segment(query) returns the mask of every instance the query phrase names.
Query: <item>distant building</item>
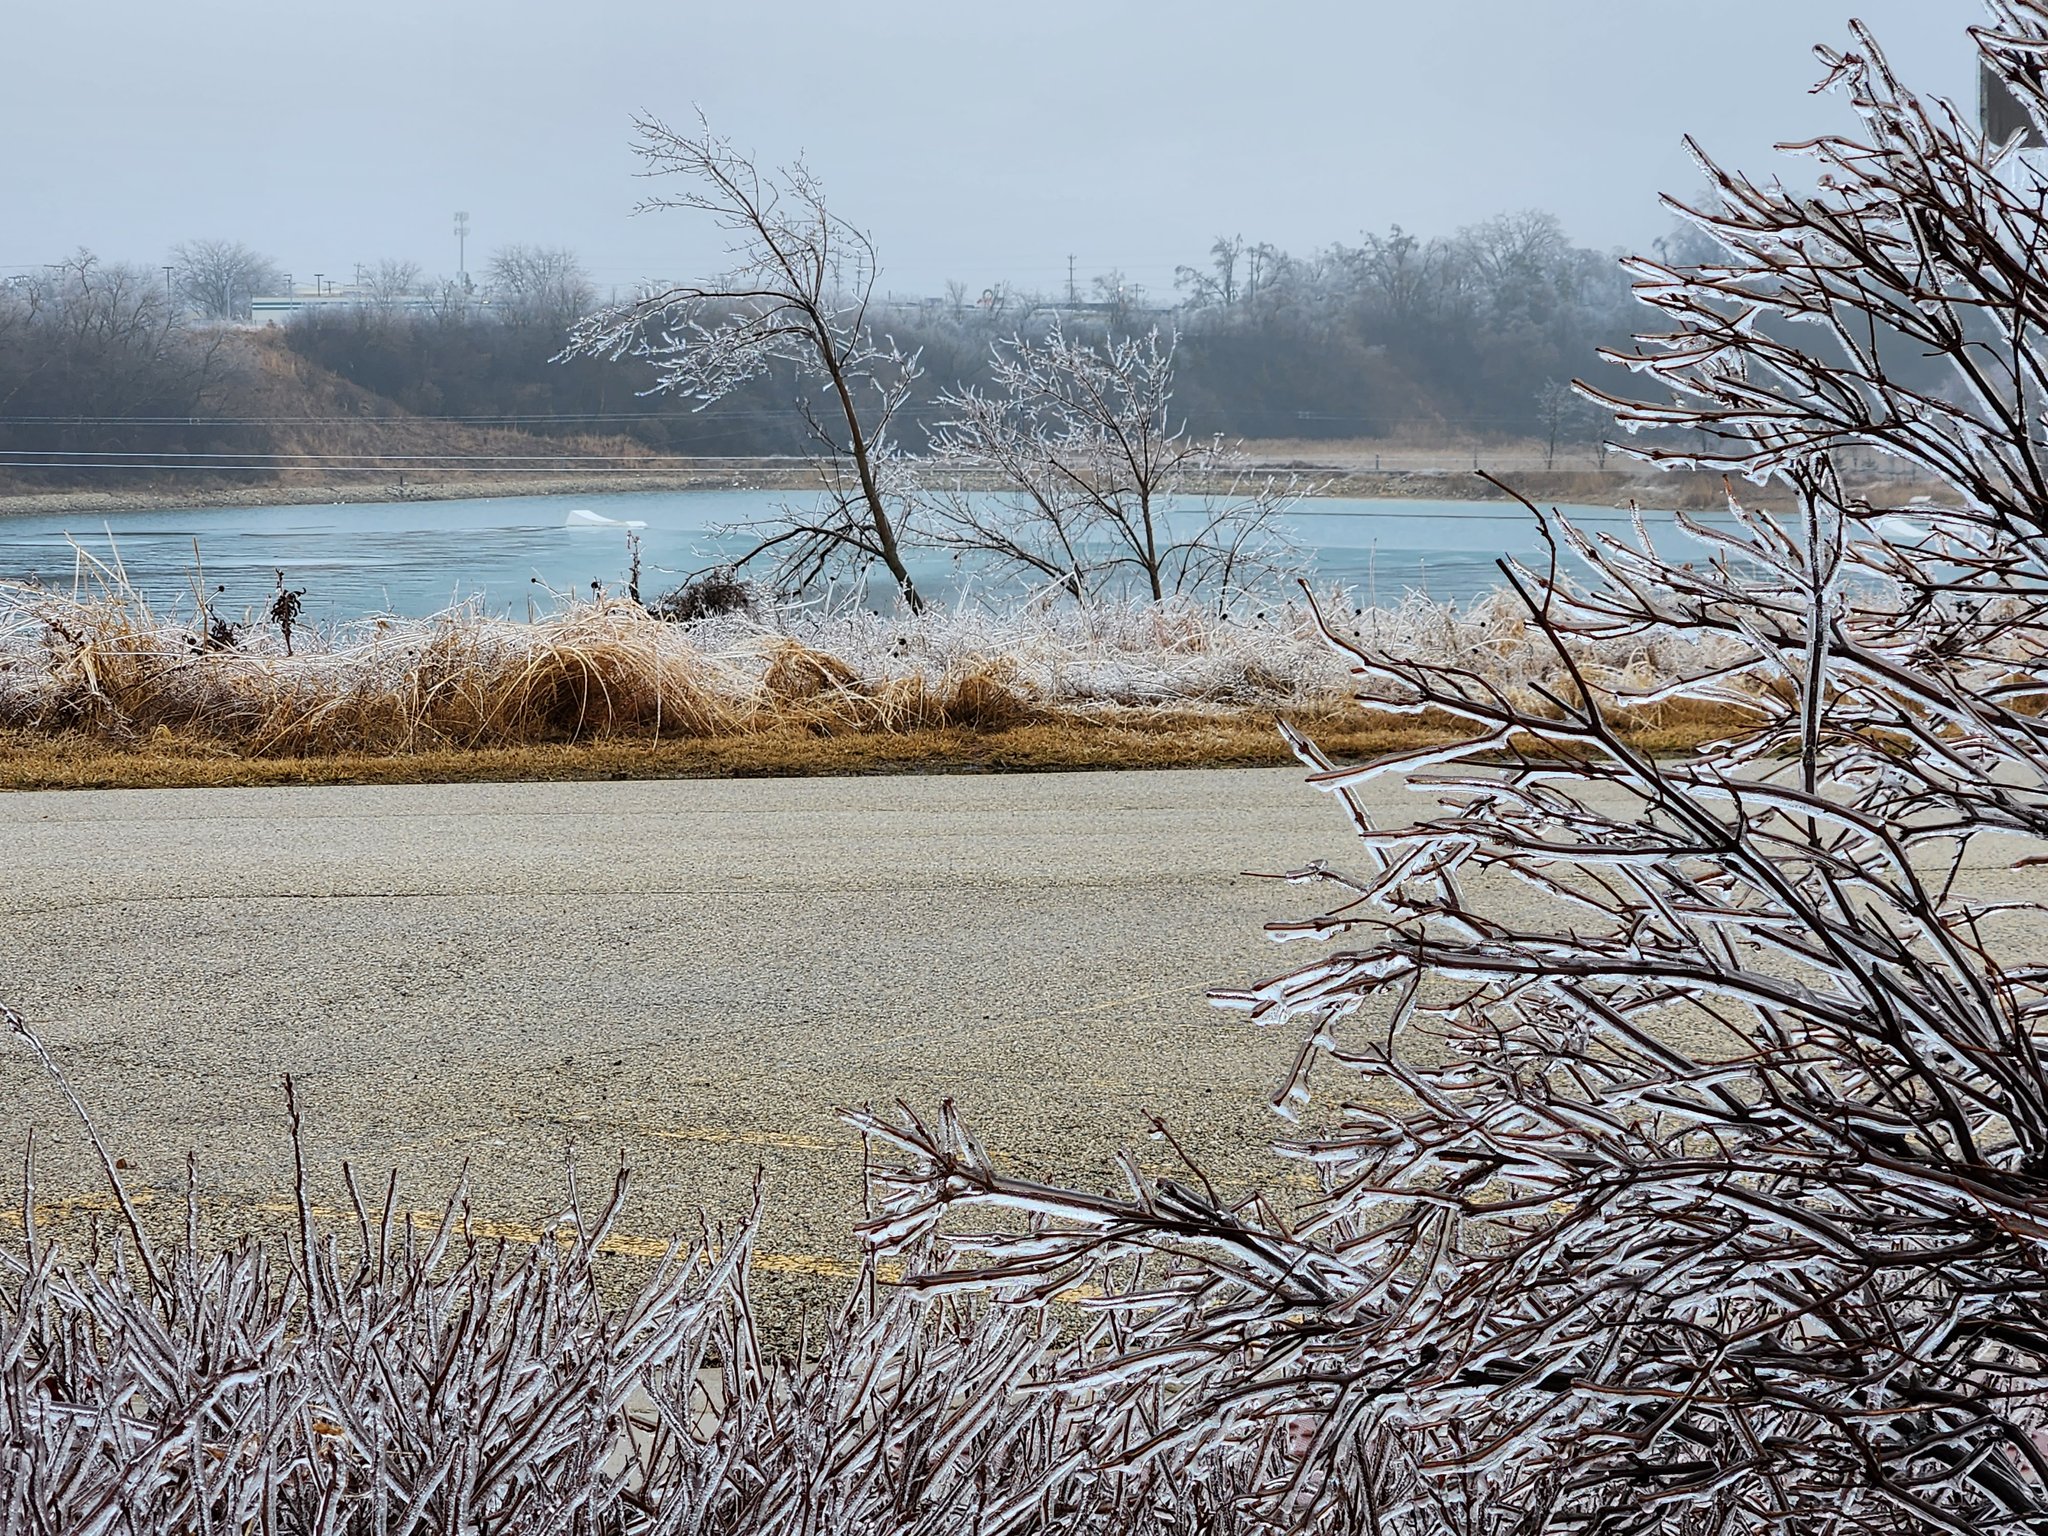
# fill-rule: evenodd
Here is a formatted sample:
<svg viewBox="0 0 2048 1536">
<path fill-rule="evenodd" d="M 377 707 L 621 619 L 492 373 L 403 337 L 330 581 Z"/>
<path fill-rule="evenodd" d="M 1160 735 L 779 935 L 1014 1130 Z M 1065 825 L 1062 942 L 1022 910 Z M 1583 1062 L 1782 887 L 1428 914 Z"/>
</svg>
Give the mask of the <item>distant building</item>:
<svg viewBox="0 0 2048 1536">
<path fill-rule="evenodd" d="M 254 325 L 278 325 L 304 313 L 347 311 L 366 308 L 395 313 L 426 314 L 438 311 L 444 304 L 443 297 L 412 294 L 399 296 L 377 295 L 366 287 L 342 285 L 328 287 L 321 292 L 296 287 L 287 294 L 254 296 L 250 302 L 250 323 Z M 489 307 L 483 298 L 472 295 L 467 302 L 468 308 L 479 309 Z"/>
</svg>

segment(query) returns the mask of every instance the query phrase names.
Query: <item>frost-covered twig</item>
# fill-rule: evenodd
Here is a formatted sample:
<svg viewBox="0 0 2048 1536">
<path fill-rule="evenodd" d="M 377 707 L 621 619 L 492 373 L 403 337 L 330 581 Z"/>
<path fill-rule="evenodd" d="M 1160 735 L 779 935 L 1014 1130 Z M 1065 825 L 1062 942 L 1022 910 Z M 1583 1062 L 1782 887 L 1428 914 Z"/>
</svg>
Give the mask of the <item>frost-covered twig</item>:
<svg viewBox="0 0 2048 1536">
<path fill-rule="evenodd" d="M 2040 425 L 2048 384 L 2048 183 L 1949 107 L 1912 96 L 1861 29 L 1852 51 L 1822 54 L 1864 132 L 1807 146 L 1828 173 L 1812 194 L 1709 170 L 1721 207 L 1695 216 L 1724 254 L 1703 268 L 1638 264 L 1642 296 L 1672 323 L 1626 361 L 1668 397 L 1612 404 L 1652 456 L 1779 480 L 1797 510 L 1687 526 L 1709 555 L 1583 531 L 1534 506 L 1551 558 L 1504 568 L 1546 675 L 1520 690 L 1474 661 L 1374 645 L 1326 612 L 1325 636 L 1373 693 L 1464 722 L 1464 741 L 1362 767 L 1339 767 L 1297 738 L 1311 781 L 1339 801 L 1359 836 L 1354 868 L 1308 867 L 1339 904 L 1273 935 L 1330 944 L 1320 960 L 1218 997 L 1302 1041 L 1281 1107 L 1306 1114 L 1314 1086 L 1336 1089 L 1330 1120 L 1284 1150 L 1314 1171 L 1324 1196 L 1308 1220 L 1218 1211 L 1142 1183 L 1123 1199 L 1018 1186 L 978 1166 L 963 1133 L 899 1118 L 875 1226 L 964 1244 L 927 1283 L 1099 1286 L 1133 1331 L 1112 1391 L 1175 1378 L 1186 1404 L 1176 1429 L 1311 1415 L 1324 1502 L 1361 1477 L 1357 1447 L 1393 1435 L 1415 1467 L 1392 1510 L 1422 1527 L 1462 1510 L 1499 1532 L 2036 1532 L 2048 1527 L 2048 968 L 2038 958 L 2045 914 L 2008 873 L 2048 828 L 2048 471 Z M 2038 122 L 2048 4 L 1996 0 L 1981 55 Z M 1690 757 L 1659 760 L 1632 747 L 1622 725 L 1644 702 L 1737 708 L 1746 727 Z M 1875 447 L 1947 485 L 1934 503 L 1877 507 L 1844 491 L 1834 455 Z M 1598 648 L 1636 645 L 1692 661 L 1643 691 L 1588 663 Z M 1413 816 L 1376 822 L 1359 787 L 1397 776 L 1415 791 Z"/>
<path fill-rule="evenodd" d="M 1137 1426 L 1122 1396 L 1054 1387 L 1125 1347 L 1117 1324 L 889 1288 L 868 1274 L 843 1309 L 819 1317 L 793 1353 L 773 1353 L 757 1328 L 747 1280 L 754 1225 L 676 1238 L 652 1271 L 624 1272 L 605 1252 L 629 1185 L 623 1169 L 600 1210 L 580 1205 L 572 1167 L 567 1203 L 531 1244 L 481 1238 L 462 1186 L 438 1210 L 408 1208 L 392 1178 L 370 1199 L 345 1165 L 349 1214 L 337 1223 L 310 1201 L 291 1098 L 298 1220 L 286 1233 L 202 1246 L 196 1176 L 188 1164 L 183 1236 L 146 1231 L 138 1219 L 108 1248 L 38 1203 L 33 1145 L 25 1167 L 21 1245 L 0 1244 L 0 1526 L 10 1532 L 269 1532 L 356 1536 L 542 1536 L 803 1536 L 812 1532 L 1171 1533 L 1257 1536 L 1269 1487 L 1285 1481 L 1302 1459 L 1282 1436 L 1256 1435 L 1136 1466 L 1128 1454 Z M 1156 1388 L 1144 1410 L 1162 1424 L 1174 1415 L 1173 1393 Z M 54 1056 L 10 1013 L 5 1018 L 55 1074 Z M 1364 1518 L 1332 1527 L 1341 1536 L 1369 1536 L 1380 1528 Z"/>
</svg>

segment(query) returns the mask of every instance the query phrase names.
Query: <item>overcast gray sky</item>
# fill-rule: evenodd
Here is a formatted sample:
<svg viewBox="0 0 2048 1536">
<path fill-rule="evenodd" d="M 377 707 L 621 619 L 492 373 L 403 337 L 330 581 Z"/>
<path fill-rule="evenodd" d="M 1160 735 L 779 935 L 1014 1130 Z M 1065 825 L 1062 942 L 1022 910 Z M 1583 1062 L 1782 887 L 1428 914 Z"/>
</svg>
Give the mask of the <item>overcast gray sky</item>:
<svg viewBox="0 0 2048 1536">
<path fill-rule="evenodd" d="M 0 272 L 46 261 L 77 247 L 149 264 L 185 237 L 236 237 L 272 254 L 301 281 L 393 255 L 453 271 L 452 211 L 472 214 L 471 269 L 509 241 L 572 245 L 602 286 L 715 266 L 716 241 L 686 214 L 628 216 L 637 194 L 627 118 L 637 108 L 683 119 L 699 103 L 718 128 L 771 159 L 805 150 L 840 210 L 877 236 L 890 289 L 935 293 L 948 278 L 1060 286 L 1071 252 L 1083 277 L 1115 267 L 1160 291 L 1222 231 L 1298 250 L 1396 223 L 1434 234 L 1515 206 L 1550 207 L 1589 245 L 1639 245 L 1666 227 L 1654 195 L 1698 185 L 1678 141 L 1688 131 L 1732 164 L 1764 166 L 1772 143 L 1846 123 L 1842 107 L 1812 96 L 1814 41 L 1842 39 L 1849 15 L 1871 22 L 1910 81 L 1941 94 L 1974 93 L 1965 26 L 1983 15 L 1977 0 L 1499 0 L 1042 0 L 1025 7 L 933 0 L 628 3 L 624 0 L 362 0 L 322 7 L 249 0 L 104 0 L 8 6 L 9 81 L 0 104 Z"/>
</svg>

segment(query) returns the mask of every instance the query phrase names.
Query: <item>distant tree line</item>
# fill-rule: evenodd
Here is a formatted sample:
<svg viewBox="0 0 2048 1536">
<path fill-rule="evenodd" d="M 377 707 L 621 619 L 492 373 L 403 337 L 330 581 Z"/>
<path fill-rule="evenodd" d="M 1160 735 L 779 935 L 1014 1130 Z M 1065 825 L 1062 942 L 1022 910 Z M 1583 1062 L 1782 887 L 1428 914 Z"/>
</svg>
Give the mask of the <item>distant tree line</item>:
<svg viewBox="0 0 2048 1536">
<path fill-rule="evenodd" d="M 35 482 L 147 478 L 165 455 L 219 454 L 252 447 L 245 430 L 225 423 L 248 382 L 244 354 L 219 333 L 194 327 L 159 272 L 101 261 L 85 251 L 35 273 L 0 283 L 0 477 Z"/>
<path fill-rule="evenodd" d="M 1569 380 L 1593 370 L 1598 348 L 1628 343 L 1633 303 L 1616 255 L 1572 244 L 1555 216 L 1526 212 L 1501 216 L 1446 237 L 1424 239 L 1400 229 L 1298 256 L 1236 237 L 1217 239 L 1203 267 L 1182 267 L 1175 303 L 1158 304 L 1116 272 L 1094 279 L 1085 300 L 1069 304 L 995 285 L 974 298 L 956 281 L 939 303 L 876 308 L 875 322 L 920 359 L 927 384 L 906 407 L 906 422 L 934 423 L 943 389 L 989 383 L 992 343 L 1015 334 L 1042 338 L 1056 320 L 1072 335 L 1179 331 L 1179 402 L 1195 430 L 1258 438 L 1541 438 L 1558 450 L 1592 451 L 1602 425 L 1568 393 Z M 589 305 L 592 289 L 564 251 L 543 274 L 525 250 L 494 259 L 483 286 L 489 305 L 453 304 L 428 316 L 324 312 L 300 317 L 289 329 L 290 344 L 309 358 L 422 414 L 612 416 L 617 427 L 663 451 L 787 452 L 803 433 L 786 380 L 763 379 L 720 412 L 717 423 L 679 421 L 676 399 L 640 400 L 647 380 L 577 363 L 551 366 L 549 340 Z"/>
<path fill-rule="evenodd" d="M 994 385 L 1001 341 L 1042 341 L 1058 326 L 1070 341 L 1102 343 L 1155 329 L 1177 339 L 1175 406 L 1195 433 L 1262 438 L 1427 440 L 1535 437 L 1576 462 L 1592 463 L 1604 427 L 1566 387 L 1592 370 L 1599 346 L 1625 344 L 1631 330 L 1629 289 L 1613 256 L 1572 244 L 1554 216 L 1525 211 L 1431 239 L 1396 229 L 1299 255 L 1237 237 L 1218 237 L 1202 264 L 1182 268 L 1172 302 L 1158 302 L 1114 271 L 1095 278 L 1077 302 L 952 282 L 943 299 L 905 306 L 874 300 L 870 322 L 920 365 L 895 423 L 902 451 L 918 453 L 950 417 L 945 395 Z M 650 392 L 653 370 L 613 367 L 590 355 L 557 359 L 570 328 L 598 304 L 595 287 L 571 250 L 509 245 L 472 278 L 431 280 L 414 263 L 389 259 L 360 268 L 347 290 L 358 302 L 307 309 L 282 328 L 281 343 L 299 357 L 417 416 L 510 425 L 540 437 L 623 435 L 658 453 L 743 456 L 799 453 L 810 442 L 798 369 L 776 358 L 724 395 L 716 413 L 686 394 Z M 236 241 L 199 239 L 176 247 L 165 271 L 105 263 L 85 252 L 0 290 L 0 474 L 57 481 L 95 452 L 94 480 L 118 474 L 119 453 L 261 453 L 269 435 L 246 389 L 252 358 L 230 329 L 249 320 L 251 299 L 286 284 L 274 260 Z"/>
<path fill-rule="evenodd" d="M 1181 403 L 1198 426 L 1249 437 L 1597 437 L 1599 423 L 1558 414 L 1570 380 L 1593 372 L 1598 348 L 1627 345 L 1639 313 L 1616 255 L 1574 245 L 1554 215 L 1527 211 L 1496 217 L 1447 237 L 1423 238 L 1399 228 L 1299 256 L 1237 237 L 1217 238 L 1205 266 L 1180 268 L 1180 326 L 1184 333 Z"/>
</svg>

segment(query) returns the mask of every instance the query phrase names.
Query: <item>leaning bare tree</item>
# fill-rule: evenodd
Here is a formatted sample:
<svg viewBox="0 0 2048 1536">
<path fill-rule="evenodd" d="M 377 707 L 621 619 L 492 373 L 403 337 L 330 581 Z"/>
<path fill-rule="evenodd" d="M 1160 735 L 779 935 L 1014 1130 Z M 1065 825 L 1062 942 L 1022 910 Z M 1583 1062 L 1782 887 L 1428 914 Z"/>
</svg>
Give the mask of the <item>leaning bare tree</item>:
<svg viewBox="0 0 2048 1536">
<path fill-rule="evenodd" d="M 919 374 L 918 360 L 872 328 L 869 312 L 879 268 L 869 236 L 829 211 L 819 181 L 802 161 L 768 174 L 701 123 L 695 134 L 679 132 L 653 117 L 636 118 L 644 176 L 681 178 L 685 191 L 644 201 L 639 208 L 706 212 L 729 236 L 733 267 L 718 279 L 663 288 L 633 303 L 605 310 L 575 326 L 565 356 L 649 358 L 658 372 L 655 389 L 689 396 L 702 409 L 778 366 L 822 391 L 822 400 L 805 391 L 797 399 L 824 488 L 820 503 L 808 511 L 789 510 L 740 563 L 767 556 L 776 562 L 780 586 L 799 590 L 836 565 L 883 566 L 913 613 L 924 606 L 905 559 L 902 523 L 910 501 L 891 426 Z"/>
<path fill-rule="evenodd" d="M 1375 652 L 1332 630 L 1363 680 L 1468 728 L 1455 745 L 1353 768 L 1296 745 L 1358 833 L 1357 864 L 1297 870 L 1338 893 L 1329 914 L 1273 932 L 1332 946 L 1312 964 L 1223 997 L 1302 1041 L 1281 1106 L 1305 1110 L 1312 1080 L 1343 1082 L 1328 1128 L 1294 1147 L 1324 1192 L 1302 1221 L 1132 1168 L 1133 1194 L 1114 1198 L 1031 1185 L 992 1163 L 950 1118 L 866 1121 L 901 1152 L 875 1232 L 884 1243 L 954 1226 L 948 1213 L 1004 1206 L 1029 1222 L 955 1239 L 984 1255 L 962 1272 L 1040 1294 L 1091 1284 L 1128 1317 L 1127 1349 L 1090 1379 L 1098 1391 L 1172 1375 L 1182 1396 L 1148 1449 L 1300 1415 L 1312 1441 L 1273 1507 L 1306 1527 L 1337 1502 L 1373 1497 L 1390 1530 L 1988 1534 L 2048 1530 L 2048 915 L 2035 900 L 2048 795 L 2048 178 L 1949 104 L 1915 96 L 1863 29 L 1821 59 L 1862 129 L 1798 146 L 1819 171 L 1811 193 L 1705 166 L 1715 208 L 1687 213 L 1718 252 L 1705 264 L 1634 263 L 1639 293 L 1664 323 L 1622 359 L 1640 387 L 1601 394 L 1652 460 L 1736 472 L 1765 488 L 1721 515 L 1596 537 L 1541 513 L 1553 558 L 1505 571 L 1555 669 L 1549 685 L 1515 695 L 1470 669 Z M 2048 3 L 1995 0 L 1977 48 L 2036 124 L 2047 126 Z M 1616 729 L 1632 711 L 1680 708 L 1719 737 L 1676 761 L 1645 756 Z M 1888 508 L 1850 470 L 1874 451 L 1920 480 L 1925 498 Z M 1655 644 L 1695 663 L 1648 686 L 1594 659 Z M 1414 811 L 1388 817 L 1372 783 L 1406 779 Z"/>
<path fill-rule="evenodd" d="M 1071 337 L 1056 322 L 1043 338 L 1014 337 L 991 348 L 990 389 L 964 385 L 939 397 L 949 414 L 931 433 L 934 463 L 962 475 L 953 488 L 933 487 L 925 498 L 924 532 L 936 544 L 1081 595 L 1132 585 L 1155 601 L 1203 589 L 1226 601 L 1235 591 L 1290 567 L 1295 550 L 1280 524 L 1299 487 L 1251 474 L 1243 451 L 1190 433 L 1173 409 L 1174 338 L 1150 333 L 1091 342 Z"/>
</svg>

